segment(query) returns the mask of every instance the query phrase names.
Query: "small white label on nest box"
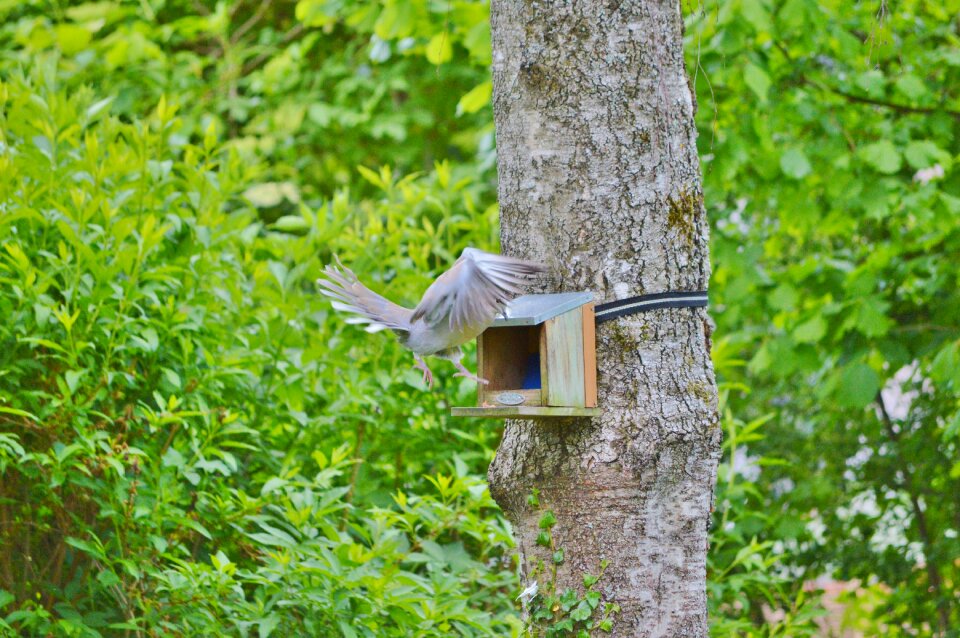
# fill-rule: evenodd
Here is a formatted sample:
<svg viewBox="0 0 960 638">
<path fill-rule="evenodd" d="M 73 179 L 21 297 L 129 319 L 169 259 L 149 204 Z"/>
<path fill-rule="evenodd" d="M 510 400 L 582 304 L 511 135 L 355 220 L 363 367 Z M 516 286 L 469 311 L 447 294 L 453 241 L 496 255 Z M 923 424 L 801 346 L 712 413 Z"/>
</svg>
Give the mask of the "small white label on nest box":
<svg viewBox="0 0 960 638">
<path fill-rule="evenodd" d="M 495 396 L 495 402 L 505 405 L 521 405 L 524 401 L 524 396 L 515 392 L 503 392 Z"/>
</svg>

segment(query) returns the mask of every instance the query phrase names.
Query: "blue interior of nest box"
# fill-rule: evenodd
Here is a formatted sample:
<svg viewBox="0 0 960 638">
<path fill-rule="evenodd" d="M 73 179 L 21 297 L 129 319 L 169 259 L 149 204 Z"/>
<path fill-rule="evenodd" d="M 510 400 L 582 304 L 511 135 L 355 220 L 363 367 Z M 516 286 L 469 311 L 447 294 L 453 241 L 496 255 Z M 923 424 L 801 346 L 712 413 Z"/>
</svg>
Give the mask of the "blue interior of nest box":
<svg viewBox="0 0 960 638">
<path fill-rule="evenodd" d="M 542 387 L 541 382 L 540 360 L 539 353 L 532 353 L 527 358 L 524 376 L 522 384 L 522 389 L 539 389 Z"/>
</svg>

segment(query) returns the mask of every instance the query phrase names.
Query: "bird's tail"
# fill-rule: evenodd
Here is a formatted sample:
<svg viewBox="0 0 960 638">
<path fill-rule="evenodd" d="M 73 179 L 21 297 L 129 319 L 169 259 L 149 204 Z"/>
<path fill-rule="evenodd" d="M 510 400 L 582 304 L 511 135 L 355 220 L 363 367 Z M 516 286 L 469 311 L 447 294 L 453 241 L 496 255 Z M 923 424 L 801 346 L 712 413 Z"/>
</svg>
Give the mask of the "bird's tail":
<svg viewBox="0 0 960 638">
<path fill-rule="evenodd" d="M 363 285 L 352 271 L 341 263 L 335 254 L 336 265 L 328 264 L 324 270 L 324 276 L 318 279 L 317 283 L 322 287 L 321 293 L 331 298 L 331 305 L 337 310 L 353 314 L 345 322 L 353 324 L 367 324 L 366 331 L 372 333 L 387 329 L 405 332 L 409 330 L 411 310 L 395 304 Z"/>
</svg>

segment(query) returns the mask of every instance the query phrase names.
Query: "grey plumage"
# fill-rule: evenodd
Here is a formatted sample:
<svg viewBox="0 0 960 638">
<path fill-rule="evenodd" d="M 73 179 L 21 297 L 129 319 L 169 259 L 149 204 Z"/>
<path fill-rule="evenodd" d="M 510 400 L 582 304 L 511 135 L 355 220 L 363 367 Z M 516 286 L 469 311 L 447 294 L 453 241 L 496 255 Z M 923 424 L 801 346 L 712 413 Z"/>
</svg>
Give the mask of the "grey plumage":
<svg viewBox="0 0 960 638">
<path fill-rule="evenodd" d="M 367 288 L 357 279 L 356 275 L 336 259 L 336 265 L 328 265 L 318 282 L 323 288 L 322 293 L 330 297 L 334 308 L 352 314 L 347 323 L 365 324 L 367 333 L 388 329 L 396 333 L 402 344 L 411 349 L 427 383 L 432 385 L 432 373 L 421 357 L 431 355 L 451 359 L 459 371 L 456 376 L 464 376 L 482 383 L 486 381 L 469 372 L 460 362 L 462 345 L 472 340 L 492 324 L 507 302 L 520 294 L 522 286 L 533 276 L 545 270 L 543 266 L 527 261 L 489 253 L 467 247 L 453 266 L 430 285 L 414 310 L 397 305 Z"/>
</svg>

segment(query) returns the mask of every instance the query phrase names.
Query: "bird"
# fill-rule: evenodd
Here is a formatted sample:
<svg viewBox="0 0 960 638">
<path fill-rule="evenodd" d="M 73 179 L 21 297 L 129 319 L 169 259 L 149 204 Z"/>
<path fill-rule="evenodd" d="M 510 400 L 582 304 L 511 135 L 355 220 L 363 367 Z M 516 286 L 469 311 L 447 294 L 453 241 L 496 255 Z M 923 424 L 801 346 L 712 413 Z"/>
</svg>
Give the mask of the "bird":
<svg viewBox="0 0 960 638">
<path fill-rule="evenodd" d="M 423 382 L 432 389 L 433 374 L 423 357 L 434 356 L 450 360 L 459 371 L 454 374 L 486 385 L 488 381 L 469 371 L 462 363 L 462 345 L 474 339 L 491 325 L 509 301 L 520 295 L 522 286 L 547 269 L 540 264 L 467 247 L 450 269 L 439 276 L 427 289 L 415 308 L 410 309 L 394 303 L 364 286 L 353 272 L 334 255 L 335 264 L 328 264 L 317 281 L 322 293 L 332 299 L 331 304 L 335 310 L 351 314 L 346 323 L 364 325 L 368 334 L 390 329 L 396 334 L 401 344 L 412 351 L 415 360 L 414 367 L 423 373 Z"/>
</svg>

